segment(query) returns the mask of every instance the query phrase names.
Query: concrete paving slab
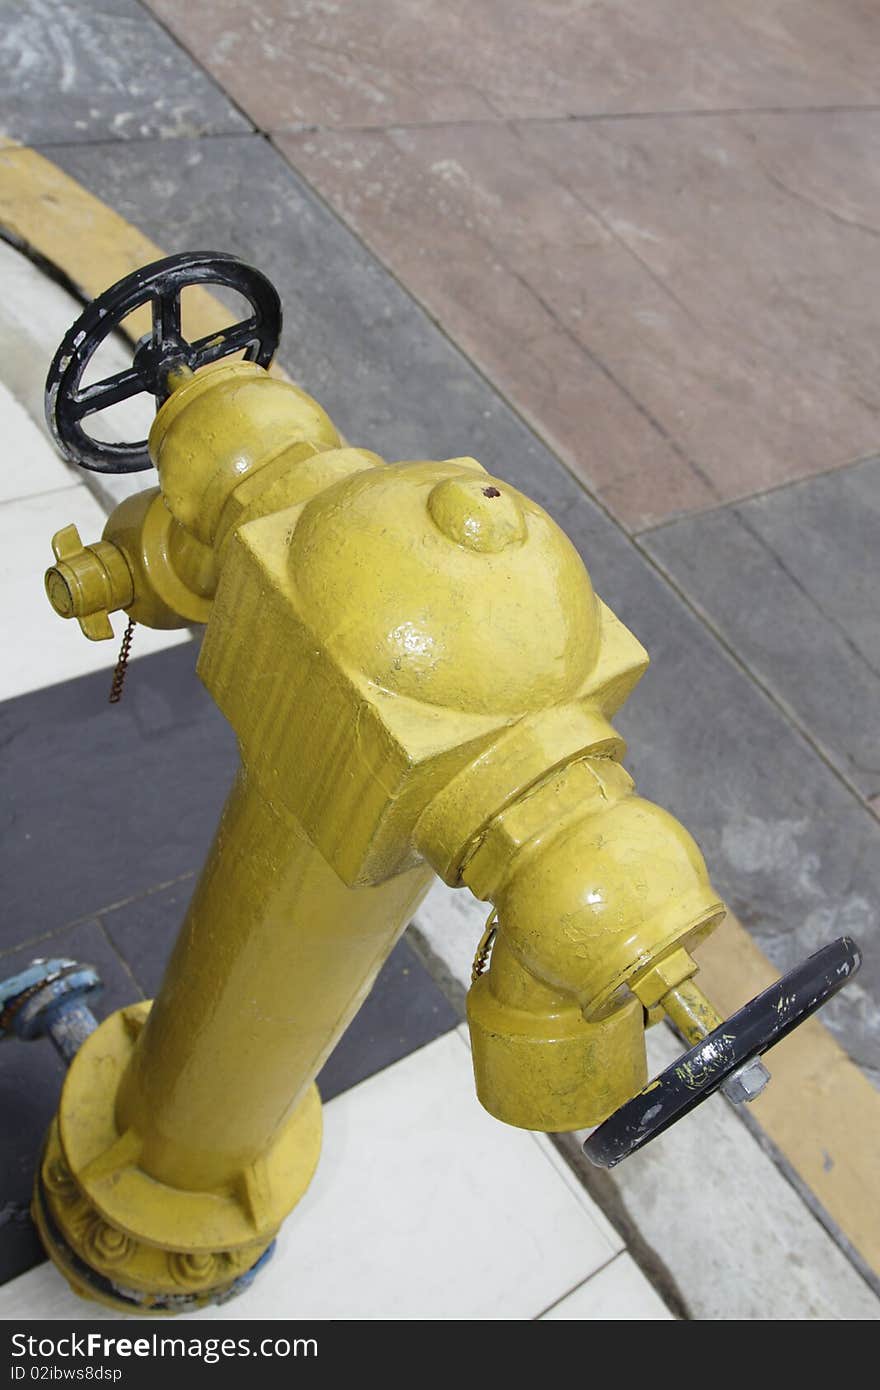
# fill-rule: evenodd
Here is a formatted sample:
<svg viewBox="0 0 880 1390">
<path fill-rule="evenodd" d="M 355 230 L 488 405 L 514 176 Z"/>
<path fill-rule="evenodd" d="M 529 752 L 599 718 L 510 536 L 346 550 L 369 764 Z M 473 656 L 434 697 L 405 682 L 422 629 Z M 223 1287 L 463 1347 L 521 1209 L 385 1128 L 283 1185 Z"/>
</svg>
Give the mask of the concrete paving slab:
<svg viewBox="0 0 880 1390">
<path fill-rule="evenodd" d="M 542 1315 L 543 1320 L 561 1321 L 653 1320 L 671 1320 L 673 1316 L 629 1255 L 623 1252 L 577 1289 Z"/>
<path fill-rule="evenodd" d="M 880 206 L 880 112 L 809 113 L 722 118 L 456 125 L 383 131 L 318 131 L 276 137 L 285 154 L 536 427 L 592 492 L 632 531 L 848 462 L 876 451 L 880 369 L 876 316 L 880 279 L 875 246 Z"/>
<path fill-rule="evenodd" d="M 880 1320 L 880 1299 L 866 1284 L 841 1251 L 814 1218 L 767 1154 L 763 1153 L 720 1095 L 716 1095 L 609 1174 L 608 1182 L 643 1237 L 657 1249 L 682 1290 L 686 1289 L 691 1318 L 702 1320 L 753 1321 L 832 1320 Z M 649 1055 L 652 1076 L 680 1055 L 680 1044 L 670 1031 L 660 1027 L 649 1034 Z M 576 1154 L 580 1140 L 569 1135 L 567 1144 Z"/>
<path fill-rule="evenodd" d="M 874 458 L 822 477 L 792 485 L 737 505 L 663 527 L 642 538 L 648 551 L 822 749 L 838 769 L 870 802 L 880 794 L 880 615 L 877 603 L 880 575 L 880 459 Z"/>
<path fill-rule="evenodd" d="M 295 124 L 370 125 L 525 116 L 562 117 L 587 113 L 877 102 L 878 39 L 857 0 L 841 0 L 832 13 L 818 0 L 768 9 L 757 0 L 727 0 L 697 8 L 686 0 L 659 0 L 647 8 L 636 0 L 617 0 L 602 5 L 560 4 L 537 6 L 527 0 L 452 0 L 440 7 L 407 0 L 376 0 L 368 6 L 337 6 L 314 0 L 267 0 L 256 9 L 229 0 L 150 0 L 151 7 L 266 130 Z"/>
<path fill-rule="evenodd" d="M 248 130 L 248 123 L 211 78 L 200 71 L 136 0 L 102 0 L 100 6 L 67 3 L 63 0 L 0 0 L 0 133 L 25 143 L 87 141 L 103 138 L 127 140 L 153 136 L 173 137 Z"/>
</svg>

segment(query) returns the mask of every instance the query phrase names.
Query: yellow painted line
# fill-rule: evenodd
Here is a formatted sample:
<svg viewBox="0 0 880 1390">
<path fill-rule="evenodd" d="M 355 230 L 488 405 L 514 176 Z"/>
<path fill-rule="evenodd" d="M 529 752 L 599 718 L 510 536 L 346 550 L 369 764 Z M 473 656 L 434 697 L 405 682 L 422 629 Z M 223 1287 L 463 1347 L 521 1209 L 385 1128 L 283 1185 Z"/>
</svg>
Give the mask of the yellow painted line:
<svg viewBox="0 0 880 1390">
<path fill-rule="evenodd" d="M 85 299 L 91 299 L 134 270 L 163 257 L 167 253 L 67 174 L 35 151 L 7 141 L 0 141 L 0 225 L 21 242 L 62 270 Z M 194 336 L 206 336 L 231 323 L 230 311 L 207 290 L 195 286 L 186 292 L 187 331 Z M 127 319 L 124 332 L 135 340 L 150 330 L 150 308 L 146 305 Z M 272 373 L 283 378 L 287 375 L 273 364 Z"/>
<path fill-rule="evenodd" d="M 807 1021 L 774 1048 L 766 1060 L 774 1080 L 750 1106 L 750 1113 L 868 1266 L 880 1275 L 880 1095 L 817 1018 Z M 777 979 L 779 974 L 740 923 L 731 917 L 697 950 L 701 985 L 720 1013 L 728 1015 Z"/>
<path fill-rule="evenodd" d="M 818 1020 L 809 1021 L 771 1052 L 770 1064 L 775 1080 L 751 1110 L 771 1141 L 868 1265 L 880 1274 L 880 1204 L 876 1199 L 880 1158 L 880 1096 Z M 0 139 L 0 224 L 64 272 L 85 297 L 92 298 L 131 271 L 166 254 L 138 230 L 40 154 Z M 731 917 L 699 951 L 702 981 L 717 1008 L 727 1015 L 774 980 L 778 974 L 742 926 Z M 229 323 L 229 313 L 208 291 L 193 289 L 187 308 L 191 332 L 203 336 Z M 135 337 L 150 328 L 147 310 L 140 324 L 132 326 Z"/>
</svg>

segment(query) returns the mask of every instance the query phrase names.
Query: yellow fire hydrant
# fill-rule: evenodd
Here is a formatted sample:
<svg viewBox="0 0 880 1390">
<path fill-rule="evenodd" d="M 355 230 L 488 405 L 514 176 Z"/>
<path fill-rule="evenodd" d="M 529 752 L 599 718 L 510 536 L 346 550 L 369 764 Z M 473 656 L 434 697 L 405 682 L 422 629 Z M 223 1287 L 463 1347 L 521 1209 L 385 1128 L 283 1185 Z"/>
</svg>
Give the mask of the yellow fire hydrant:
<svg viewBox="0 0 880 1390">
<path fill-rule="evenodd" d="M 197 672 L 238 735 L 242 762 L 156 1001 L 114 1012 L 75 1050 L 36 1180 L 34 1211 L 47 1250 L 77 1290 L 128 1310 L 175 1311 L 233 1293 L 256 1267 L 309 1182 L 319 1157 L 322 1118 L 314 1078 L 360 1005 L 436 874 L 493 907 L 467 1003 L 478 1096 L 493 1116 L 521 1127 L 554 1132 L 594 1127 L 639 1095 L 646 1082 L 644 1027 L 667 1011 L 695 1046 L 723 1023 L 693 985 L 693 950 L 725 915 L 694 840 L 668 813 L 640 797 L 621 762 L 625 746 L 610 721 L 647 667 L 646 651 L 596 595 L 578 551 L 544 510 L 472 458 L 386 463 L 371 451 L 346 446 L 317 401 L 265 369 L 280 326 L 268 281 L 226 257 L 172 257 L 108 290 L 71 330 L 49 376 L 50 420 L 62 448 L 84 466 L 114 471 L 154 464 L 159 484 L 118 505 L 99 540 L 85 546 L 72 526 L 57 533 L 45 587 L 53 607 L 95 639 L 110 636 L 113 611 L 156 628 L 206 625 Z M 251 298 L 254 316 L 213 339 L 190 345 L 180 335 L 179 288 L 197 280 L 232 284 Z M 138 348 L 131 371 L 89 388 L 80 381 L 96 344 L 137 303 L 153 302 L 154 331 Z M 145 388 L 163 402 L 144 446 L 98 445 L 84 434 L 84 417 Z M 251 360 L 227 360 L 243 347 Z"/>
</svg>

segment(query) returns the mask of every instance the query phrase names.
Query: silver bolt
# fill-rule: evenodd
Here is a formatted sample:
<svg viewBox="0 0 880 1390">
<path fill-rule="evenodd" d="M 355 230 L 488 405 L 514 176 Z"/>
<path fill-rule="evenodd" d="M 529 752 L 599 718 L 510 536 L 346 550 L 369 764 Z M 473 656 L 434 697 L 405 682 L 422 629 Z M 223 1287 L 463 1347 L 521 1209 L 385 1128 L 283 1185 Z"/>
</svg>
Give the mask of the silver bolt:
<svg viewBox="0 0 880 1390">
<path fill-rule="evenodd" d="M 754 1100 L 764 1089 L 772 1077 L 760 1059 L 754 1058 L 732 1073 L 721 1086 L 722 1093 L 734 1104 L 740 1105 Z"/>
</svg>

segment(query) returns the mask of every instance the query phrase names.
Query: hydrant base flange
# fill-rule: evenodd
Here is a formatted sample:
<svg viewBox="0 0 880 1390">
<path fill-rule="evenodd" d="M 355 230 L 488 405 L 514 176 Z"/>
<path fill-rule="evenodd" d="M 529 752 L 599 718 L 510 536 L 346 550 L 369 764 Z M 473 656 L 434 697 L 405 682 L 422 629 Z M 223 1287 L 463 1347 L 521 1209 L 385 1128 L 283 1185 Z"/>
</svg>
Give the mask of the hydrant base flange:
<svg viewBox="0 0 880 1390">
<path fill-rule="evenodd" d="M 87 1264 L 66 1241 L 53 1220 L 47 1201 L 47 1195 L 38 1169 L 31 1208 L 31 1214 L 45 1250 L 75 1293 L 80 1297 L 97 1302 L 114 1310 L 136 1315 L 153 1316 L 170 1316 L 195 1311 L 211 1304 L 222 1304 L 246 1291 L 274 1254 L 276 1244 L 274 1240 L 252 1265 L 230 1283 L 198 1293 L 155 1294 L 151 1295 L 119 1285 Z"/>
<path fill-rule="evenodd" d="M 317 1164 L 321 1143 L 321 1104 L 313 1084 L 281 1127 L 269 1151 L 253 1164 L 245 1165 L 236 1181 L 219 1189 L 186 1191 L 155 1180 L 139 1166 L 140 1139 L 133 1129 L 120 1133 L 115 1120 L 118 1087 L 150 1008 L 147 1002 L 115 1012 L 87 1040 L 74 1059 L 64 1085 L 57 1119 L 50 1128 L 35 1185 L 34 1216 L 48 1253 L 78 1293 L 117 1299 L 113 1306 L 169 1313 L 234 1295 L 267 1252 L 282 1221 L 306 1191 Z"/>
</svg>

